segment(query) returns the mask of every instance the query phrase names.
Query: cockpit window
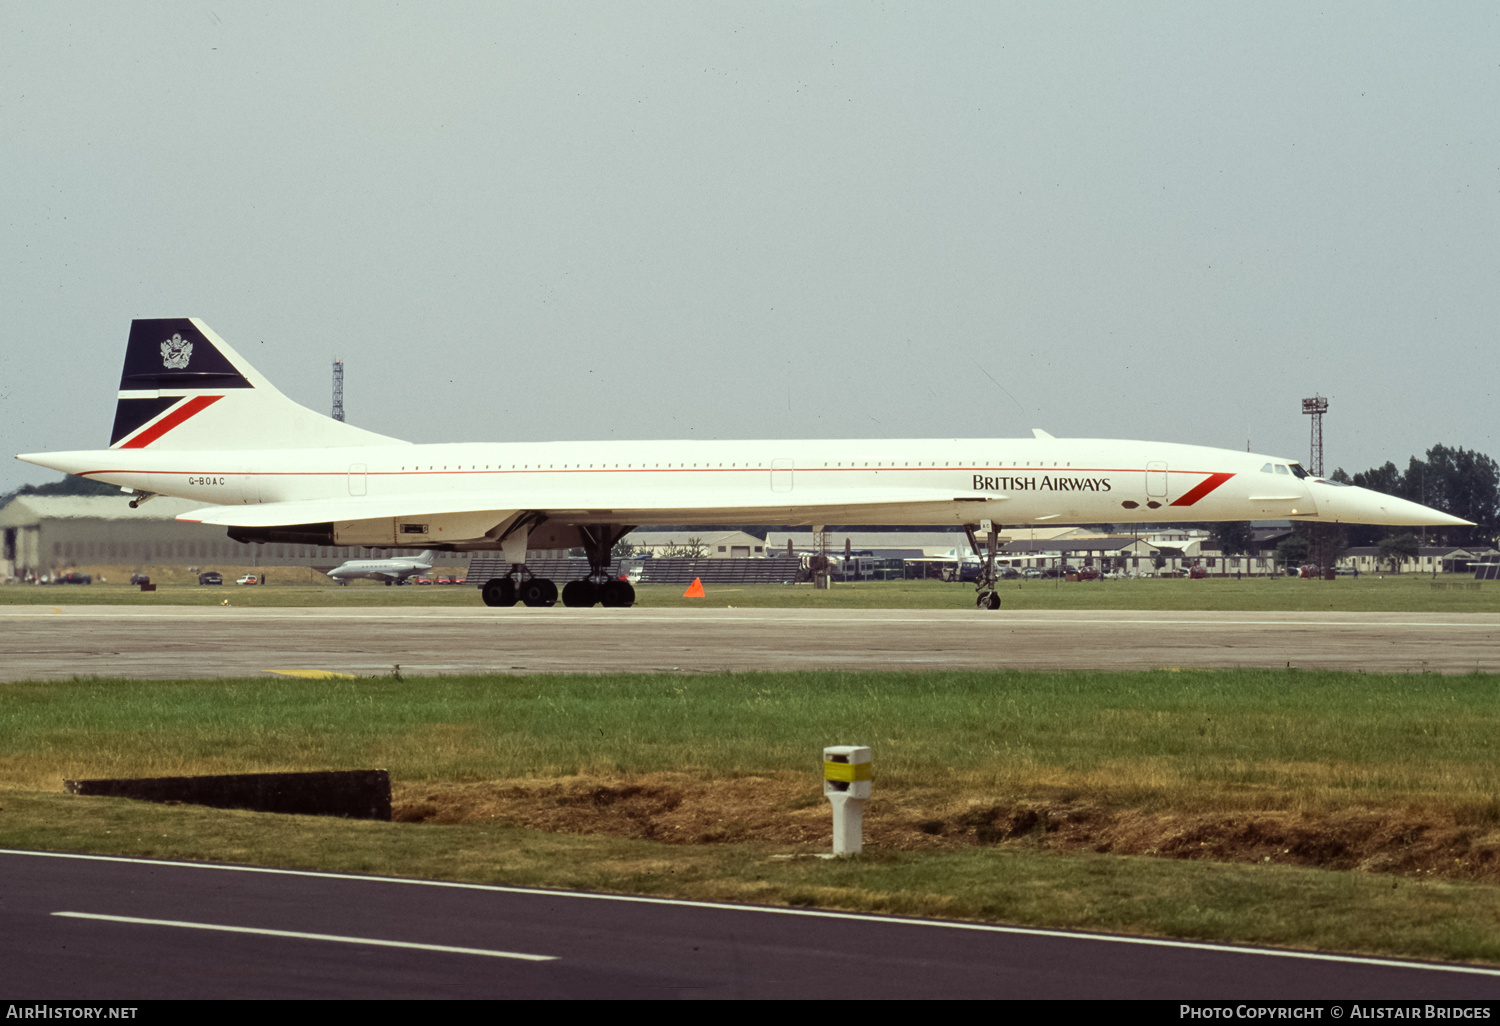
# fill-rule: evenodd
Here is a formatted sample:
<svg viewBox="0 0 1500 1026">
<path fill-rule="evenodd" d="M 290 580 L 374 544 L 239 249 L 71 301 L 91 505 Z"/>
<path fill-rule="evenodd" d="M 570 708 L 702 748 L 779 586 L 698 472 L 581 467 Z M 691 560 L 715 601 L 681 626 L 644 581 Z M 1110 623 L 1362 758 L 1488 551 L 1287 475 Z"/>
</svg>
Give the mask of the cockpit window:
<svg viewBox="0 0 1500 1026">
<path fill-rule="evenodd" d="M 1267 463 L 1261 468 L 1261 472 L 1266 473 L 1273 473 L 1273 467 L 1271 463 Z"/>
<path fill-rule="evenodd" d="M 1278 464 L 1274 466 L 1276 473 L 1285 475 L 1290 473 L 1287 466 Z"/>
<path fill-rule="evenodd" d="M 1309 476 L 1306 470 L 1298 463 L 1292 463 L 1290 466 L 1290 470 L 1293 475 L 1300 479 L 1304 479 Z"/>
</svg>

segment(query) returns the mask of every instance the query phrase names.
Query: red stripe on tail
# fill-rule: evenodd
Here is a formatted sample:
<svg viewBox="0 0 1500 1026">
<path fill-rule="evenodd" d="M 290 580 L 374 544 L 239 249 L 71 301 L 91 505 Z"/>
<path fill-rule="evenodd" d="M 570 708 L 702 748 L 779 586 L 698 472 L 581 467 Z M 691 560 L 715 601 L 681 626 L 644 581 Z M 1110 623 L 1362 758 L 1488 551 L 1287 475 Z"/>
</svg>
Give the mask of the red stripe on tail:
<svg viewBox="0 0 1500 1026">
<path fill-rule="evenodd" d="M 1174 506 L 1190 506 L 1215 490 L 1235 475 L 1231 473 L 1214 473 L 1169 505 Z"/>
<path fill-rule="evenodd" d="M 121 444 L 120 448 L 142 448 L 147 446 L 223 397 L 222 395 L 199 395 L 191 398 L 186 402 L 174 408 L 159 420 L 133 437 Z"/>
</svg>

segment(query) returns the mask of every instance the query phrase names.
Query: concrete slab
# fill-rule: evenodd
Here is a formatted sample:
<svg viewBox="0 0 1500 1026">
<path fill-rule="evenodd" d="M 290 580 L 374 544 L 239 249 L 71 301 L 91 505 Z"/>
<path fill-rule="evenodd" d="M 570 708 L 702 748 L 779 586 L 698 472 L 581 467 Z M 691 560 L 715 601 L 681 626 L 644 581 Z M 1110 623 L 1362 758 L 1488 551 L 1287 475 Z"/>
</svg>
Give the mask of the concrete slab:
<svg viewBox="0 0 1500 1026">
<path fill-rule="evenodd" d="M 911 610 L 711 610 L 468 608 L 305 608 L 30 606 L 0 609 L 0 680 L 67 679 L 77 675 L 152 678 L 241 676 L 301 670 L 383 676 L 398 663 L 405 673 L 677 671 L 817 669 L 1126 668 L 1294 667 L 1403 672 L 1500 672 L 1500 614 L 1284 613 Z"/>
</svg>

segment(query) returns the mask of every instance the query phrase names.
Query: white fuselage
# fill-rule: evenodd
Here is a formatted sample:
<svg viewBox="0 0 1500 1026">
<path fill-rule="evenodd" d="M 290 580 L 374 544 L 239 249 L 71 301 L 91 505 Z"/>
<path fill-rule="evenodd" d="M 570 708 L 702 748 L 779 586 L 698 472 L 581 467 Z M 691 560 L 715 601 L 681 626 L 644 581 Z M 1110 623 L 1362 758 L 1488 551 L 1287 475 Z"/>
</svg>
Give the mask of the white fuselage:
<svg viewBox="0 0 1500 1026">
<path fill-rule="evenodd" d="M 1295 461 L 1267 455 L 1180 444 L 1121 440 L 1027 439 L 469 443 L 260 450 L 112 450 L 50 455 L 54 466 L 143 491 L 180 496 L 219 506 L 307 503 L 311 520 L 321 499 L 338 504 L 340 522 L 389 519 L 455 510 L 474 511 L 561 510 L 569 523 L 793 523 L 978 524 L 1181 522 L 1291 518 L 1390 524 L 1431 522 L 1432 510 L 1378 493 L 1297 476 Z M 441 541 L 487 548 L 483 530 L 456 528 L 444 538 L 412 537 L 411 543 Z M 369 543 L 399 544 L 382 536 Z"/>
<path fill-rule="evenodd" d="M 432 565 L 421 561 L 408 559 L 367 559 L 363 560 L 350 560 L 327 572 L 327 576 L 341 582 L 353 579 L 367 579 L 388 581 L 400 584 L 412 577 L 432 570 Z"/>
</svg>

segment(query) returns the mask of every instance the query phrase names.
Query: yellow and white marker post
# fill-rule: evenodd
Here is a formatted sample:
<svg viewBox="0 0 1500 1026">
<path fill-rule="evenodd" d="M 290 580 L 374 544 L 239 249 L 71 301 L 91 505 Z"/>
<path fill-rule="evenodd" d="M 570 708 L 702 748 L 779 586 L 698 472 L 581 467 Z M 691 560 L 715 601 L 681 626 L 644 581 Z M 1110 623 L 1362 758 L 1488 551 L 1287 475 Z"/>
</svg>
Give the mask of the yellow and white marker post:
<svg viewBox="0 0 1500 1026">
<path fill-rule="evenodd" d="M 833 820 L 833 852 L 835 856 L 857 854 L 862 851 L 862 826 L 863 808 L 871 793 L 872 765 L 870 748 L 859 746 L 832 746 L 824 748 L 824 794 L 832 804 Z"/>
</svg>

